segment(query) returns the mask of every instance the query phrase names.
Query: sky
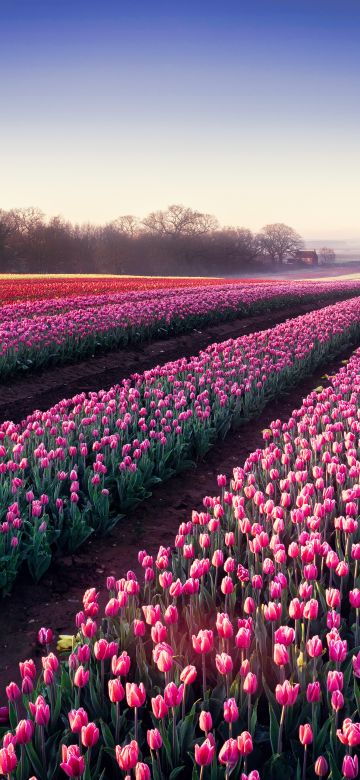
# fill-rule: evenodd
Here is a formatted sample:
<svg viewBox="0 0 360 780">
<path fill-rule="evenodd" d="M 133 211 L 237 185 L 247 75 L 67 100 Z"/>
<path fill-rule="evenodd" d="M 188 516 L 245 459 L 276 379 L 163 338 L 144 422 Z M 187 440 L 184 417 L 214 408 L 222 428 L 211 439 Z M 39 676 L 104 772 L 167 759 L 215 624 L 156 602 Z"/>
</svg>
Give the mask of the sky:
<svg viewBox="0 0 360 780">
<path fill-rule="evenodd" d="M 152 0 L 0 0 L 0 209 L 36 205 L 48 215 L 61 214 L 72 221 L 106 223 L 125 213 L 140 217 L 176 202 L 215 215 L 223 225 L 247 226 L 254 231 L 271 222 L 286 222 L 305 237 L 343 239 L 359 237 L 360 167 L 360 3 L 356 0 L 187 0 L 176 2 Z"/>
</svg>

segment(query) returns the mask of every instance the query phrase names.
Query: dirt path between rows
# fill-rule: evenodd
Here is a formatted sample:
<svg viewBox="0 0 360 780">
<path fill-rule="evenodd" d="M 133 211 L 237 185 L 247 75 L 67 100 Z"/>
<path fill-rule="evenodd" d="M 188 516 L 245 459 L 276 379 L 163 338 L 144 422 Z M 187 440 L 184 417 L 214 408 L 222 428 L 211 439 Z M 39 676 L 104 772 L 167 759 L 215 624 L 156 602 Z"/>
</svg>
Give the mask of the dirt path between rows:
<svg viewBox="0 0 360 780">
<path fill-rule="evenodd" d="M 189 357 L 214 342 L 221 341 L 269 328 L 283 321 L 338 302 L 337 296 L 324 302 L 320 300 L 316 303 L 302 303 L 274 311 L 268 311 L 256 316 L 240 318 L 195 330 L 175 337 L 145 343 L 103 354 L 98 354 L 78 363 L 39 369 L 34 373 L 23 374 L 6 380 L 4 384 L 0 384 L 0 420 L 11 420 L 19 422 L 36 409 L 45 410 L 64 398 L 68 398 L 78 393 L 108 389 L 122 379 L 136 372 L 140 373 L 158 364 L 184 357 Z"/>
<path fill-rule="evenodd" d="M 261 431 L 275 418 L 289 419 L 294 408 L 300 405 L 303 397 L 315 387 L 326 383 L 323 377 L 324 371 L 334 373 L 339 367 L 342 359 L 349 357 L 355 345 L 349 345 L 349 349 L 338 359 L 331 361 L 290 391 L 268 404 L 260 415 L 234 432 L 230 432 L 225 441 L 216 443 L 204 461 L 200 462 L 196 469 L 182 474 L 157 487 L 151 498 L 130 513 L 108 537 L 89 541 L 77 554 L 57 560 L 39 585 L 31 584 L 26 573 L 20 577 L 12 595 L 0 603 L 0 706 L 4 701 L 4 685 L 13 679 L 18 680 L 18 661 L 40 655 L 36 642 L 36 633 L 40 626 L 51 626 L 56 633 L 73 633 L 74 615 L 81 607 L 82 594 L 87 587 L 94 586 L 99 589 L 104 587 L 106 576 L 112 574 L 118 578 L 130 568 L 138 571 L 137 554 L 139 549 L 145 548 L 151 553 L 155 553 L 160 545 L 172 546 L 179 523 L 190 518 L 192 509 L 201 509 L 203 496 L 217 494 L 216 475 L 221 472 L 231 477 L 233 466 L 242 464 L 251 451 L 263 445 Z"/>
</svg>

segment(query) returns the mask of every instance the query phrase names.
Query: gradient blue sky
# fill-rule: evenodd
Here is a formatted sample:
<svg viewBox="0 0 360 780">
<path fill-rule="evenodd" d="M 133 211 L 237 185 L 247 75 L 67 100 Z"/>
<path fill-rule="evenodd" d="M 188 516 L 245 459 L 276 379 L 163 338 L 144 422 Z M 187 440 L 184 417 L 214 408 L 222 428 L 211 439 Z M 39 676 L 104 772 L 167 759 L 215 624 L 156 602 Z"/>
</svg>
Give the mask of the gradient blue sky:
<svg viewBox="0 0 360 780">
<path fill-rule="evenodd" d="M 125 212 L 141 215 L 176 202 L 215 214 L 221 223 L 247 226 L 255 230 L 267 222 L 286 221 L 306 237 L 350 238 L 359 235 L 360 169 L 360 3 L 356 0 L 230 0 L 181 2 L 110 0 L 0 0 L 0 101 L 1 111 L 0 208 L 37 205 L 47 214 L 60 213 L 74 221 L 106 222 Z"/>
</svg>

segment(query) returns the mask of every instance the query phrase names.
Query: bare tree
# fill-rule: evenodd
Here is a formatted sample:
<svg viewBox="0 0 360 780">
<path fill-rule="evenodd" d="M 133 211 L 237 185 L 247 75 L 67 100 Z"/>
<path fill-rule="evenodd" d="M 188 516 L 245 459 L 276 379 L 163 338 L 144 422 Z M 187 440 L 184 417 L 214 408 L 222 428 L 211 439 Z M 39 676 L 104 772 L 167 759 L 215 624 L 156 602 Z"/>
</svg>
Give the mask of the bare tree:
<svg viewBox="0 0 360 780">
<path fill-rule="evenodd" d="M 170 206 L 166 211 L 159 211 L 151 213 L 141 222 L 147 232 L 160 237 L 169 237 L 173 238 L 186 237 L 196 237 L 203 236 L 212 232 L 218 228 L 218 223 L 215 217 L 211 215 L 202 213 L 183 206 L 174 204 Z"/>
<path fill-rule="evenodd" d="M 334 264 L 336 261 L 336 256 L 335 252 L 332 248 L 327 247 L 323 247 L 318 250 L 319 263 L 321 265 L 327 265 Z"/>
<path fill-rule="evenodd" d="M 140 226 L 139 220 L 135 216 L 131 215 L 122 215 L 110 223 L 109 227 L 113 228 L 116 231 L 131 238 L 134 238 L 138 235 Z"/>
<path fill-rule="evenodd" d="M 303 248 L 304 244 L 300 235 L 292 228 L 282 223 L 275 223 L 263 227 L 258 236 L 259 246 L 262 252 L 269 255 L 273 263 L 277 263 L 282 264 L 287 256 L 293 256 L 297 250 Z"/>
</svg>

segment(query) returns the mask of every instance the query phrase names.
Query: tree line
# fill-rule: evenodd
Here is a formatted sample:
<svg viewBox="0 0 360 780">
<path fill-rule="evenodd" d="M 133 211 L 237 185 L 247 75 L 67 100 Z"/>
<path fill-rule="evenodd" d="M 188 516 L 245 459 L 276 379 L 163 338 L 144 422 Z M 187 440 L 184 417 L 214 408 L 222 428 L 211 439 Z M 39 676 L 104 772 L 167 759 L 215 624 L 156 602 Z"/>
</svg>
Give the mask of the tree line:
<svg viewBox="0 0 360 780">
<path fill-rule="evenodd" d="M 221 227 L 214 216 L 180 205 L 171 205 L 167 210 L 150 212 L 142 221 L 131 215 L 124 215 L 105 225 L 73 224 L 58 215 L 49 219 L 37 208 L 0 210 L 0 272 L 23 273 L 104 273 L 166 275 L 232 275 L 259 270 L 259 260 L 268 261 L 275 269 L 304 246 L 301 236 L 290 227 L 281 223 L 266 226 L 257 234 L 244 227 Z M 326 262 L 333 261 L 328 253 Z"/>
</svg>

